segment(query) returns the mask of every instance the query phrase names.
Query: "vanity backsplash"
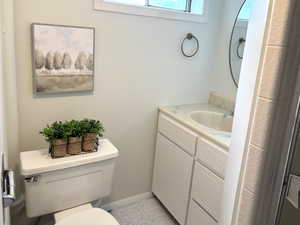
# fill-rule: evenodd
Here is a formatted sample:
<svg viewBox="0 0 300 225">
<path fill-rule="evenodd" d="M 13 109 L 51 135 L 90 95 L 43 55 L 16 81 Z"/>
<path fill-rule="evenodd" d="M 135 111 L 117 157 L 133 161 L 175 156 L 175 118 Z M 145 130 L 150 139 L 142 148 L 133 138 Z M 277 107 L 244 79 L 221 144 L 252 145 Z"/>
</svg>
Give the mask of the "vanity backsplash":
<svg viewBox="0 0 300 225">
<path fill-rule="evenodd" d="M 230 112 L 234 112 L 235 101 L 231 99 L 218 95 L 214 92 L 211 92 L 209 97 L 208 104 L 212 105 L 225 110 Z"/>
</svg>

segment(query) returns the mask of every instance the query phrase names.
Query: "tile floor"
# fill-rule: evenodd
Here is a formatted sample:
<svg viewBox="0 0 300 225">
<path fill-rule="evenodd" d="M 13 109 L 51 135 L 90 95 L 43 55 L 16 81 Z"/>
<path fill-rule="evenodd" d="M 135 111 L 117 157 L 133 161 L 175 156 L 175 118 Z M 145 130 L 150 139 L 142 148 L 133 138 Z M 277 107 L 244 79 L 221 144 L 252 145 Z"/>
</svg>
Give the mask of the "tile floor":
<svg viewBox="0 0 300 225">
<path fill-rule="evenodd" d="M 175 221 L 163 207 L 155 198 L 151 198 L 122 208 L 115 210 L 111 212 L 112 214 L 117 220 L 120 224 L 121 225 L 178 225 Z"/>
</svg>

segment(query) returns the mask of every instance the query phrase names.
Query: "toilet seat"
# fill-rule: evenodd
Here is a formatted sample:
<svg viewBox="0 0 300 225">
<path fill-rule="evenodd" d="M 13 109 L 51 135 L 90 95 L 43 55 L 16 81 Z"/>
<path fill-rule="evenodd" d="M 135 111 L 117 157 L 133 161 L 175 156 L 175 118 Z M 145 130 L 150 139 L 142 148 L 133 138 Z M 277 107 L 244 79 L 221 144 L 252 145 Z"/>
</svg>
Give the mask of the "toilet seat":
<svg viewBox="0 0 300 225">
<path fill-rule="evenodd" d="M 57 223 L 54 225 L 120 225 L 114 217 L 110 214 L 104 210 L 99 208 L 94 208 L 86 210 L 83 211 L 67 217 L 61 220 Z"/>
</svg>

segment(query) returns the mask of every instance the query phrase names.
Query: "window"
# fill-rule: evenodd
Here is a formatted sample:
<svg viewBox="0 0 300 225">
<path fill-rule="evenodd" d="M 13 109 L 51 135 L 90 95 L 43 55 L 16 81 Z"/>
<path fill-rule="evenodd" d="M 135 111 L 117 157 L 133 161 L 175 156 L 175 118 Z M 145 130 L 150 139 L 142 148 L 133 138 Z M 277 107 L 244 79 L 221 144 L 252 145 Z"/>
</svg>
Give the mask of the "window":
<svg viewBox="0 0 300 225">
<path fill-rule="evenodd" d="M 244 20 L 249 20 L 251 11 L 252 9 L 253 1 L 251 0 L 246 0 L 246 1 L 243 6 L 241 10 L 239 15 L 239 19 Z"/>
<path fill-rule="evenodd" d="M 104 2 L 109 2 L 116 3 L 125 4 L 132 5 L 143 6 L 145 4 L 145 0 L 104 0 Z"/>
<path fill-rule="evenodd" d="M 95 9 L 98 10 L 117 12 L 129 14 L 158 17 L 170 19 L 181 20 L 196 22 L 206 22 L 207 10 L 206 3 L 207 0 L 95 0 Z"/>
<path fill-rule="evenodd" d="M 151 6 L 165 8 L 170 9 L 179 10 L 183 11 L 186 10 L 186 4 L 187 6 L 186 0 L 149 0 L 148 3 L 149 6 Z"/>
</svg>

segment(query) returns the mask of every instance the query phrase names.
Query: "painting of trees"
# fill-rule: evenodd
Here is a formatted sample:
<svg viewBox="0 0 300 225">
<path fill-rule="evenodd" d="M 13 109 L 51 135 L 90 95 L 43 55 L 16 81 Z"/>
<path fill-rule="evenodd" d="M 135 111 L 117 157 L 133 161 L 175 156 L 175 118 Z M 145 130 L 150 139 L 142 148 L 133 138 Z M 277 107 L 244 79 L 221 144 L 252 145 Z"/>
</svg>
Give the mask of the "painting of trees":
<svg viewBox="0 0 300 225">
<path fill-rule="evenodd" d="M 53 70 L 54 66 L 53 67 L 54 61 L 54 57 L 52 52 L 51 51 L 47 53 L 46 57 L 45 68 L 48 70 Z"/>
<path fill-rule="evenodd" d="M 93 89 L 94 73 L 94 28 L 75 27 L 58 25 L 36 24 L 32 24 L 33 56 L 34 82 L 35 93 L 52 93 L 63 92 L 88 91 Z"/>
<path fill-rule="evenodd" d="M 34 54 L 35 54 L 35 68 L 38 69 L 42 69 L 44 67 L 45 63 L 45 58 L 41 50 L 37 49 Z"/>
</svg>

